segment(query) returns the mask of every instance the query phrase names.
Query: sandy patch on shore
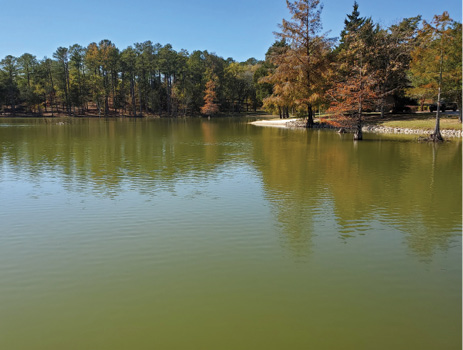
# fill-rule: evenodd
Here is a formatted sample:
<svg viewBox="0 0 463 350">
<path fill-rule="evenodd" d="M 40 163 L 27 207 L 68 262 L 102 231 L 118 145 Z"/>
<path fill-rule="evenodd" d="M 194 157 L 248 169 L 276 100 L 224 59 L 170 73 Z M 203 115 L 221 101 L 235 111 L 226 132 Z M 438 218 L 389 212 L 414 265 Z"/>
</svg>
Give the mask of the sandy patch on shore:
<svg viewBox="0 0 463 350">
<path fill-rule="evenodd" d="M 293 122 L 299 119 L 296 118 L 292 118 L 294 119 L 276 119 L 264 120 L 254 121 L 249 124 L 260 126 L 264 126 L 277 127 L 284 128 L 288 126 L 286 124 L 289 122 Z"/>
</svg>

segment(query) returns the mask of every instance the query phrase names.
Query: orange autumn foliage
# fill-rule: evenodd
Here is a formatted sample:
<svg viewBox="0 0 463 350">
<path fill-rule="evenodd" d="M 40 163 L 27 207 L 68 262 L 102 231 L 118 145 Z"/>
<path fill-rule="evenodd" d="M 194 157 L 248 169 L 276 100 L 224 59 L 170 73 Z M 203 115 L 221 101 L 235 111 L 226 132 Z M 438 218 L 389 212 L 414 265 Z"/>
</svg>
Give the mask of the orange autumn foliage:
<svg viewBox="0 0 463 350">
<path fill-rule="evenodd" d="M 328 123 L 336 126 L 340 126 L 356 130 L 355 131 L 354 139 L 362 139 L 362 117 L 365 110 L 373 109 L 378 98 L 378 92 L 376 88 L 378 80 L 378 73 L 370 63 L 373 61 L 372 56 L 371 47 L 368 42 L 368 37 L 372 32 L 371 24 L 367 24 L 356 32 L 349 34 L 350 41 L 348 46 L 341 51 L 339 59 L 333 66 L 332 77 L 333 80 L 332 87 L 326 92 L 331 101 L 329 112 L 334 113 Z"/>
<path fill-rule="evenodd" d="M 215 93 L 216 86 L 215 82 L 211 79 L 206 83 L 206 87 L 204 100 L 205 102 L 204 106 L 201 107 L 201 113 L 207 115 L 211 115 L 215 114 L 219 111 L 219 107 L 217 103 L 213 102 L 216 100 L 216 91 Z"/>
</svg>

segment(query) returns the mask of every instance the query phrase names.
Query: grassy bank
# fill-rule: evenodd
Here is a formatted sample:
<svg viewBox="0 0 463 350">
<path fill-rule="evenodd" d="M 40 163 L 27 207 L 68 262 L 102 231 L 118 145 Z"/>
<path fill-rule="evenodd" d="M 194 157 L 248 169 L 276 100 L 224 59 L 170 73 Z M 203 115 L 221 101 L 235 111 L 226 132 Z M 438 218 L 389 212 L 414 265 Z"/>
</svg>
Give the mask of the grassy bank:
<svg viewBox="0 0 463 350">
<path fill-rule="evenodd" d="M 364 115 L 364 125 L 372 125 L 380 127 L 426 130 L 433 130 L 435 127 L 435 113 L 422 113 L 400 114 L 389 114 L 382 118 L 379 113 Z M 462 125 L 458 118 L 458 114 L 454 112 L 449 113 L 441 113 L 440 126 L 442 130 L 462 130 Z M 321 115 L 324 120 L 330 120 L 330 115 Z"/>
<path fill-rule="evenodd" d="M 365 123 L 380 126 L 396 128 L 410 129 L 433 130 L 435 126 L 435 113 L 417 113 L 415 114 L 394 114 L 388 115 L 384 118 L 382 118 L 378 115 L 370 115 L 365 118 Z M 459 122 L 458 115 L 445 113 L 441 114 L 440 125 L 441 129 L 446 130 L 461 130 L 463 125 Z"/>
</svg>

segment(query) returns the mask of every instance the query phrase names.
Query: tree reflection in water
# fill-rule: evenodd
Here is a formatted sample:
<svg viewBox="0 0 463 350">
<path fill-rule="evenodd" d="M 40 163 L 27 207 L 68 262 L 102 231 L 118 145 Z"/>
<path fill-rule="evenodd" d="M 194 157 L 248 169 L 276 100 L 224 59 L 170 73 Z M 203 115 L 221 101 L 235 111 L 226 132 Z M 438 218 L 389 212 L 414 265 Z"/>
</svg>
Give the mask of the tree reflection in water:
<svg viewBox="0 0 463 350">
<path fill-rule="evenodd" d="M 90 191 L 94 194 L 116 198 L 121 191 L 136 190 L 143 195 L 154 196 L 161 190 L 175 191 L 175 184 L 179 181 L 201 182 L 231 166 L 247 165 L 256 168 L 261 176 L 266 198 L 272 205 L 274 215 L 284 233 L 283 243 L 297 256 L 309 255 L 313 235 L 322 232 L 320 228 L 325 221 L 333 220 L 339 238 L 347 240 L 370 233 L 374 228 L 369 224 L 375 220 L 403 232 L 405 240 L 412 251 L 423 258 L 430 258 L 437 249 L 446 250 L 461 230 L 461 187 L 462 149 L 460 140 L 438 144 L 417 143 L 411 139 L 401 139 L 367 135 L 364 142 L 357 144 L 348 136 L 320 130 L 292 130 L 255 127 L 229 119 L 213 120 L 82 119 L 46 120 L 15 119 L 2 121 L 0 132 L 0 162 L 3 167 L 7 166 L 19 176 L 27 176 L 30 181 L 39 183 L 44 175 L 52 173 L 61 179 L 66 189 L 71 192 Z"/>
</svg>

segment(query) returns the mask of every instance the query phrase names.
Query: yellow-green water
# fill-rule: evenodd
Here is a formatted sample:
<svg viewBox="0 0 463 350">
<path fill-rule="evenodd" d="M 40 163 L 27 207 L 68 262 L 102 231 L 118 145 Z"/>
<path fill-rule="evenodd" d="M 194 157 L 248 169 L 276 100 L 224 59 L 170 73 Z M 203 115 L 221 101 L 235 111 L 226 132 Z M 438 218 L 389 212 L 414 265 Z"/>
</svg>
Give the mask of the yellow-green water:
<svg viewBox="0 0 463 350">
<path fill-rule="evenodd" d="M 460 140 L 437 145 L 419 143 L 410 138 L 366 135 L 366 140 L 354 144 L 350 136 L 326 131 L 288 130 L 252 126 L 243 120 L 227 118 L 215 120 L 0 119 L 0 349 L 388 349 L 461 349 L 461 310 L 462 148 Z"/>
</svg>

